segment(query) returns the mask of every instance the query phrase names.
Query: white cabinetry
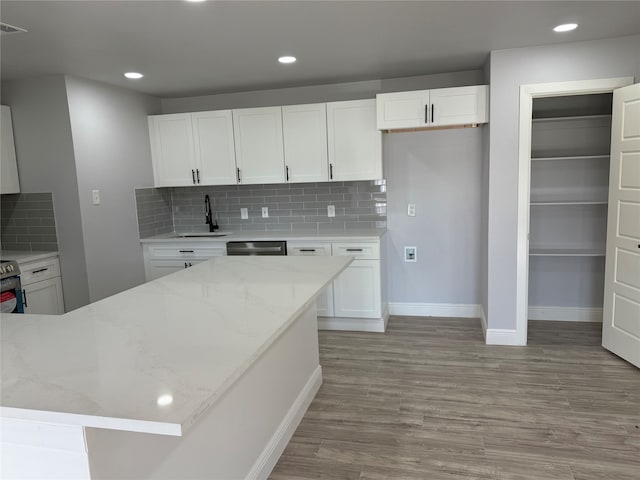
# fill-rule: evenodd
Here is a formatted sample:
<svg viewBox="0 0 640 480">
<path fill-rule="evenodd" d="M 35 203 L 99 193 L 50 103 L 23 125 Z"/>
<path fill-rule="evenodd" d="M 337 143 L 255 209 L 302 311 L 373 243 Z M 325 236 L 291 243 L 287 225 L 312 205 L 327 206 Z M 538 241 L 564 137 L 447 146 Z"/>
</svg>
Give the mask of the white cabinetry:
<svg viewBox="0 0 640 480">
<path fill-rule="evenodd" d="M 0 125 L 1 129 L 0 136 L 0 144 L 1 148 L 0 159 L 0 193 L 19 193 L 20 191 L 18 174 L 14 140 L 10 107 L 6 106 L 1 106 L 1 112 Z"/>
<path fill-rule="evenodd" d="M 461 87 L 377 94 L 377 128 L 381 130 L 389 130 L 464 125 L 488 123 L 488 86 Z"/>
<path fill-rule="evenodd" d="M 234 126 L 238 183 L 246 184 L 285 183 L 285 175 L 282 122 L 282 107 L 270 107 L 233 110 L 233 118 Z"/>
<path fill-rule="evenodd" d="M 155 186 L 218 185 L 235 183 L 236 173 L 232 115 L 230 110 L 149 116 L 149 125 Z"/>
<path fill-rule="evenodd" d="M 28 314 L 60 314 L 64 313 L 64 306 L 62 284 L 60 274 L 59 259 L 55 257 L 29 262 L 19 262 L 23 292 L 24 311 Z"/>
<path fill-rule="evenodd" d="M 330 171 L 330 180 L 342 181 L 378 179 L 383 178 L 382 162 L 382 141 L 381 134 L 376 127 L 376 101 L 372 99 L 363 100 L 327 103 L 328 156 Z"/>
<path fill-rule="evenodd" d="M 190 243 L 178 241 L 174 243 L 144 244 L 143 251 L 145 268 L 146 280 L 150 281 L 163 276 L 194 265 L 215 256 L 224 256 L 226 253 L 226 244 L 223 242 L 206 242 Z"/>
<path fill-rule="evenodd" d="M 331 256 L 331 243 L 327 242 L 287 242 L 287 249 L 288 255 L 295 256 Z M 326 289 L 317 299 L 317 315 L 321 317 L 334 317 L 334 306 L 333 285 L 331 284 Z"/>
<path fill-rule="evenodd" d="M 299 182 L 319 182 L 328 180 L 327 141 L 326 103 L 288 106 L 282 107 L 284 143 L 284 152 L 286 175 L 286 181 L 294 183 Z"/>
</svg>

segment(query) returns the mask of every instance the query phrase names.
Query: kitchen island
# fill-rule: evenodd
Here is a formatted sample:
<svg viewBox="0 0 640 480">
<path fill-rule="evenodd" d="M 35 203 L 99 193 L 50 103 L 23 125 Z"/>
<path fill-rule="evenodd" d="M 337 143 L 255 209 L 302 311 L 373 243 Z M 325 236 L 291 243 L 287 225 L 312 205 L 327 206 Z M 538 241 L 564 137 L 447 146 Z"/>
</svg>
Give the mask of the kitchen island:
<svg viewBox="0 0 640 480">
<path fill-rule="evenodd" d="M 2 430 L 2 478 L 203 478 L 224 480 L 267 477 L 321 384 L 314 298 L 352 261 L 351 257 L 310 258 L 306 257 L 219 257 L 153 281 L 60 316 L 3 315 L 1 325 L 2 355 L 2 389 L 0 395 Z"/>
</svg>

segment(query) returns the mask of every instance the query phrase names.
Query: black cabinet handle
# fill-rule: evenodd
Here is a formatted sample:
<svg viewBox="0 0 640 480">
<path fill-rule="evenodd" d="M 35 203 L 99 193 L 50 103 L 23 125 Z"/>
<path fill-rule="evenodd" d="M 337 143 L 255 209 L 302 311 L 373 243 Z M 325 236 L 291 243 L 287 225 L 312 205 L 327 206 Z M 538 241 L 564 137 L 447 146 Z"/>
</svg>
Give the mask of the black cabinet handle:
<svg viewBox="0 0 640 480">
<path fill-rule="evenodd" d="M 192 267 L 193 265 L 190 261 L 188 264 L 189 267 Z"/>
<path fill-rule="evenodd" d="M 240 183 L 241 183 L 241 180 L 240 169 L 238 166 L 237 171 L 237 182 Z"/>
<path fill-rule="evenodd" d="M 27 300 L 26 292 L 23 288 L 22 292 L 23 296 L 23 305 L 26 309 L 28 307 Z"/>
<path fill-rule="evenodd" d="M 429 106 L 427 103 L 425 106 L 425 118 L 424 123 L 427 124 L 429 123 Z"/>
<path fill-rule="evenodd" d="M 333 179 L 333 166 L 330 162 L 329 167 L 330 165 L 330 179 Z"/>
<path fill-rule="evenodd" d="M 187 263 L 186 261 L 184 264 L 184 267 L 185 269 L 188 268 Z"/>
<path fill-rule="evenodd" d="M 431 104 L 431 122 L 433 123 L 435 122 L 434 117 L 434 104 Z"/>
<path fill-rule="evenodd" d="M 301 252 L 314 252 L 317 250 L 315 249 L 300 249 Z"/>
<path fill-rule="evenodd" d="M 192 183 L 194 184 L 196 183 L 195 172 L 192 168 Z"/>
<path fill-rule="evenodd" d="M 289 168 L 290 167 L 286 166 L 286 180 L 288 183 L 289 179 Z"/>
<path fill-rule="evenodd" d="M 32 271 L 32 274 L 35 274 L 47 271 L 48 270 L 48 266 L 47 268 L 43 268 Z"/>
<path fill-rule="evenodd" d="M 179 250 L 179 253 L 194 253 L 194 250 Z"/>
<path fill-rule="evenodd" d="M 351 252 L 361 252 L 364 250 L 361 248 L 346 248 L 346 251 Z"/>
<path fill-rule="evenodd" d="M 200 184 L 200 176 L 199 169 L 196 169 L 196 171 L 197 183 Z"/>
</svg>

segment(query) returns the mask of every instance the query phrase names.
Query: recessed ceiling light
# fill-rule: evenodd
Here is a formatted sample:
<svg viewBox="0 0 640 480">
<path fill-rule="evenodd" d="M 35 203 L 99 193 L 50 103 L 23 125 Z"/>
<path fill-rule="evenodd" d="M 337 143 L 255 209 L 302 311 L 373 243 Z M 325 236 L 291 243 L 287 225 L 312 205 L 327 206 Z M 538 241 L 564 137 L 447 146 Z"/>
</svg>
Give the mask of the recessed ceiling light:
<svg viewBox="0 0 640 480">
<path fill-rule="evenodd" d="M 157 400 L 157 402 L 158 406 L 167 406 L 173 403 L 173 399 L 172 395 L 168 394 L 164 394 L 160 396 L 159 396 Z"/>
<path fill-rule="evenodd" d="M 296 57 L 292 56 L 282 56 L 278 58 L 279 63 L 288 64 L 296 62 Z"/>
<path fill-rule="evenodd" d="M 577 28 L 579 26 L 575 23 L 570 23 L 566 24 L 562 24 L 555 27 L 552 29 L 556 32 L 566 32 L 571 31 Z"/>
<path fill-rule="evenodd" d="M 207 0 L 186 0 L 187 2 L 198 3 L 206 1 Z"/>
<path fill-rule="evenodd" d="M 140 73 L 136 72 L 128 72 L 124 73 L 124 75 L 126 78 L 133 79 L 139 79 L 143 77 L 144 75 Z"/>
</svg>

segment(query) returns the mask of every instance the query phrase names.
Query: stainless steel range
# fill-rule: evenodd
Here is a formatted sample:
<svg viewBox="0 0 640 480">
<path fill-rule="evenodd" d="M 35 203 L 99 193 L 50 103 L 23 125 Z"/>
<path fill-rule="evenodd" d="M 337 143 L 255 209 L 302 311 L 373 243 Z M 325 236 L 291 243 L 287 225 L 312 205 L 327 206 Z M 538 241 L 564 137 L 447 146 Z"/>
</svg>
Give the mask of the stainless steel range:
<svg viewBox="0 0 640 480">
<path fill-rule="evenodd" d="M 6 260 L 0 260 L 0 313 L 24 313 L 23 298 L 23 293 L 20 281 L 20 270 L 17 262 Z"/>
</svg>

